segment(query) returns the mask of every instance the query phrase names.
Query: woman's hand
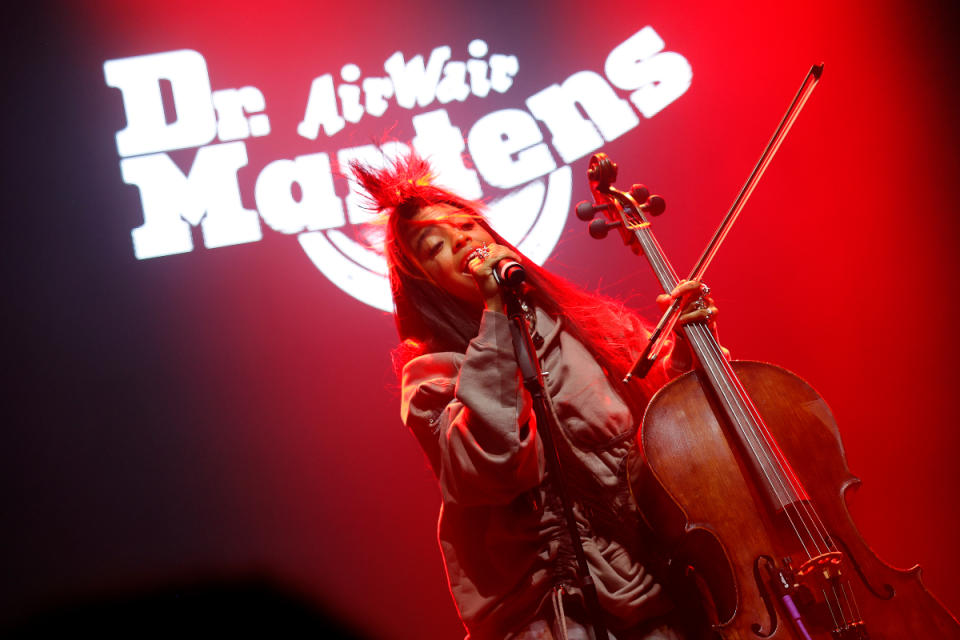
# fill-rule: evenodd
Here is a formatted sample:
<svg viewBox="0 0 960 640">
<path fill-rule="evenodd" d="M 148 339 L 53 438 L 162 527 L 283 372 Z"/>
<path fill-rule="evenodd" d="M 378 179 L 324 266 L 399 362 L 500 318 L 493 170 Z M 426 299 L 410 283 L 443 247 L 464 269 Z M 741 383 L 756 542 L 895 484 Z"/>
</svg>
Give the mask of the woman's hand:
<svg viewBox="0 0 960 640">
<path fill-rule="evenodd" d="M 678 320 L 678 326 L 696 322 L 706 323 L 712 332 L 716 332 L 716 317 L 718 310 L 707 286 L 698 281 L 681 280 L 670 294 L 663 294 L 657 297 L 657 302 L 664 311 L 678 298 L 682 299 L 682 307 Z"/>
<path fill-rule="evenodd" d="M 688 324 L 697 322 L 706 324 L 716 339 L 717 335 L 716 317 L 719 311 L 715 304 L 714 299 L 709 295 L 710 291 L 709 287 L 696 280 L 690 281 L 683 280 L 668 294 L 663 294 L 657 297 L 656 301 L 664 311 L 673 304 L 674 300 L 680 298 L 682 305 L 676 328 Z M 683 331 L 675 330 L 677 345 L 681 349 L 674 349 L 673 355 L 674 365 L 680 369 L 689 369 L 692 362 L 692 355 Z M 729 351 L 721 346 L 722 353 L 729 358 Z"/>
<path fill-rule="evenodd" d="M 503 313 L 505 308 L 500 289 L 493 275 L 493 269 L 499 261 L 505 258 L 509 258 L 519 262 L 519 257 L 509 249 L 501 245 L 486 243 L 473 251 L 467 265 L 470 273 L 475 279 L 486 309 Z"/>
</svg>

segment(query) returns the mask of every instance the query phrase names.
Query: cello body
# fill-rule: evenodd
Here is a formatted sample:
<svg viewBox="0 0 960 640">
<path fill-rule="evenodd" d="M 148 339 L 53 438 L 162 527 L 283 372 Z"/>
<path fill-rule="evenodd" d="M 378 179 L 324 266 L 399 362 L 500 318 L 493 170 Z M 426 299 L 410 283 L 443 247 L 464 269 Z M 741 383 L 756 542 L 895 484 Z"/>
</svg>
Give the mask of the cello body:
<svg viewBox="0 0 960 640">
<path fill-rule="evenodd" d="M 730 362 L 707 325 L 700 320 L 680 327 L 697 362 L 697 369 L 670 382 L 655 394 L 647 407 L 638 446 L 628 462 L 631 489 L 652 530 L 664 540 L 671 564 L 694 578 L 716 635 L 724 640 L 960 640 L 960 623 L 923 587 L 918 568 L 900 571 L 880 561 L 859 534 L 846 507 L 846 493 L 860 482 L 848 470 L 838 429 L 826 402 L 803 380 L 780 367 L 756 362 Z M 612 222 L 592 221 L 590 234 L 602 238 L 610 228 L 617 228 L 626 245 L 647 258 L 663 292 L 672 292 L 680 280 L 653 235 L 643 211 L 663 212 L 663 200 L 636 184 L 629 194 L 613 188 L 618 168 L 604 153 L 593 155 L 587 173 L 597 206 L 577 205 L 578 216 L 585 220 L 601 210 Z M 623 382 L 628 383 L 634 373 L 648 371 L 679 315 L 681 301 L 678 297 L 653 332 L 647 347 Z M 699 281 L 759 175 L 756 169 L 689 279 Z M 794 111 L 792 106 L 757 167 L 766 165 Z M 820 74 L 814 66 L 793 104 L 801 104 L 813 86 L 806 81 Z"/>
<path fill-rule="evenodd" d="M 725 640 L 755 640 L 760 638 L 829 640 L 866 639 L 875 640 L 960 639 L 960 625 L 922 585 L 919 568 L 896 570 L 878 559 L 857 531 L 846 507 L 845 494 L 860 483 L 847 468 L 838 428 L 825 401 L 801 378 L 777 366 L 756 362 L 732 362 L 731 367 L 803 487 L 802 501 L 817 513 L 835 553 L 835 567 L 818 564 L 802 579 L 800 565 L 811 556 L 782 511 L 797 507 L 771 508 L 751 460 L 752 454 L 724 416 L 719 399 L 701 371 L 687 373 L 662 388 L 652 399 L 645 414 L 639 447 L 630 466 L 631 486 L 644 512 L 671 549 L 672 559 L 693 573 L 706 604 L 715 634 Z M 803 618 L 799 625 L 777 587 L 788 582 L 793 584 L 792 599 Z"/>
</svg>

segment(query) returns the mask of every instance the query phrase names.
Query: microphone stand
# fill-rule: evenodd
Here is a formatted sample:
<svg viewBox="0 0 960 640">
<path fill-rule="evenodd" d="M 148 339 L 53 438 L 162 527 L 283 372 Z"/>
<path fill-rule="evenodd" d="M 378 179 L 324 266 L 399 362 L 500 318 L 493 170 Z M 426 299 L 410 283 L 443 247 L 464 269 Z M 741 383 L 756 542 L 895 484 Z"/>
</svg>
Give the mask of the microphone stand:
<svg viewBox="0 0 960 640">
<path fill-rule="evenodd" d="M 558 428 L 543 381 L 544 377 L 517 292 L 514 288 L 501 284 L 501 291 L 506 303 L 516 357 L 525 387 L 531 395 L 538 433 L 543 444 L 547 466 L 563 510 L 569 535 L 571 539 L 577 563 L 578 579 L 588 615 L 591 619 L 595 640 L 609 640 L 598 598 L 595 584 L 590 574 L 558 454 L 552 434 L 553 430 Z"/>
</svg>

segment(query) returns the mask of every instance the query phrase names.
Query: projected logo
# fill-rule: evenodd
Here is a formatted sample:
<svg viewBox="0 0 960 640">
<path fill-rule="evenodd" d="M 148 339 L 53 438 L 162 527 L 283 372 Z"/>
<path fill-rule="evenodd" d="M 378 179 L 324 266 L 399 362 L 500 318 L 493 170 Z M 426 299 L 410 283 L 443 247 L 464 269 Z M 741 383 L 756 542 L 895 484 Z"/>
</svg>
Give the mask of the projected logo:
<svg viewBox="0 0 960 640">
<path fill-rule="evenodd" d="M 434 165 L 438 182 L 469 199 L 498 196 L 490 201 L 489 218 L 495 229 L 538 264 L 549 256 L 562 232 L 571 203 L 572 179 L 569 164 L 639 126 L 640 116 L 651 118 L 689 89 L 693 72 L 683 55 L 665 50 L 665 42 L 648 25 L 614 48 L 607 56 L 602 74 L 584 69 L 517 102 L 519 107 L 491 111 L 463 128 L 454 125 L 443 105 L 509 92 L 520 69 L 517 56 L 490 52 L 482 39 L 469 42 L 467 60 L 456 60 L 449 45 L 407 59 L 398 51 L 383 63 L 385 75 L 364 77 L 358 64 L 345 64 L 337 81 L 328 73 L 314 78 L 297 134 L 308 140 L 327 139 L 364 118 L 380 118 L 393 106 L 411 112 L 412 147 Z M 128 125 L 116 134 L 122 180 L 139 188 L 145 224 L 132 230 L 133 253 L 139 260 L 193 251 L 193 227 L 200 227 L 205 247 L 212 248 L 261 241 L 263 224 L 280 233 L 295 234 L 309 259 L 336 286 L 364 303 L 390 312 L 392 304 L 384 261 L 379 250 L 382 240 L 368 223 L 371 217 L 353 183 L 342 198 L 335 190 L 334 173 L 345 174 L 353 158 L 375 165 L 410 150 L 404 143 L 356 146 L 272 160 L 261 169 L 253 187 L 256 209 L 244 208 L 237 171 L 248 164 L 247 142 L 272 133 L 263 93 L 254 86 L 212 90 L 205 58 L 197 51 L 181 50 L 105 61 L 106 85 L 120 90 Z M 192 166 L 184 173 L 170 157 L 170 151 L 196 148 Z"/>
</svg>

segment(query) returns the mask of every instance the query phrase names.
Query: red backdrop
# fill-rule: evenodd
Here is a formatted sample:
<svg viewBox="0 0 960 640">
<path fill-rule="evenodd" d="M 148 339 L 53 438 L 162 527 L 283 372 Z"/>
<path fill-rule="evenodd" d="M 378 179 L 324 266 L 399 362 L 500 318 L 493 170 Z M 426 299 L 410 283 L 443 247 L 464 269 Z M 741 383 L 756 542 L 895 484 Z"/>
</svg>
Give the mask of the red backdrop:
<svg viewBox="0 0 960 640">
<path fill-rule="evenodd" d="M 737 358 L 771 361 L 802 375 L 828 400 L 841 427 L 850 468 L 865 482 L 850 504 L 862 532 L 880 556 L 901 567 L 923 564 L 925 582 L 953 611 L 960 610 L 958 571 L 958 438 L 953 411 L 959 341 L 949 329 L 960 311 L 955 294 L 957 224 L 951 211 L 953 179 L 958 175 L 953 42 L 948 14 L 902 1 L 850 3 L 606 3 L 602 11 L 583 3 L 368 3 L 363 0 L 336 5 L 284 2 L 106 3 L 31 16 L 38 38 L 13 38 L 19 86 L 8 105 L 23 158 L 13 187 L 19 243 L 10 251 L 21 277 L 12 285 L 19 311 L 8 351 L 18 371 L 5 470 L 8 520 L 2 612 L 7 620 L 45 603 L 207 575 L 263 574 L 295 590 L 367 636 L 382 638 L 456 637 L 461 631 L 446 588 L 435 537 L 438 496 L 424 459 L 398 420 L 398 394 L 388 355 L 396 340 L 391 317 L 345 295 L 314 268 L 293 237 L 267 231 L 260 242 L 137 261 L 128 234 L 143 221 L 138 191 L 121 180 L 113 134 L 125 125 L 121 95 L 104 84 L 103 61 L 184 48 L 203 53 L 215 89 L 255 85 L 265 94 L 272 133 L 248 142 L 250 164 L 238 174 L 245 204 L 251 201 L 255 174 L 270 160 L 368 143 L 385 135 L 410 139 L 410 113 L 394 106 L 381 118 L 312 142 L 296 135 L 312 78 L 354 62 L 372 74 L 394 51 L 425 54 L 446 43 L 462 58 L 468 41 L 482 37 L 494 51 L 518 55 L 520 71 L 510 92 L 449 107 L 452 121 L 466 131 L 479 116 L 500 108 L 523 108 L 524 98 L 585 68 L 600 72 L 609 50 L 648 24 L 691 64 L 694 80 L 684 96 L 603 149 L 620 164 L 621 183 L 646 182 L 669 203 L 654 229 L 679 272 L 688 272 L 745 179 L 811 63 L 827 63 L 822 81 L 711 269 L 708 279 L 722 308 L 721 339 Z M 600 246 L 572 215 L 547 266 L 582 285 L 618 296 L 653 315 L 656 286 L 647 266 L 610 240 Z M 572 162 L 575 201 L 588 197 L 584 158 Z M 176 161 L 189 164 L 192 152 L 174 152 Z M 39 115 L 44 129 L 26 126 Z"/>
</svg>

